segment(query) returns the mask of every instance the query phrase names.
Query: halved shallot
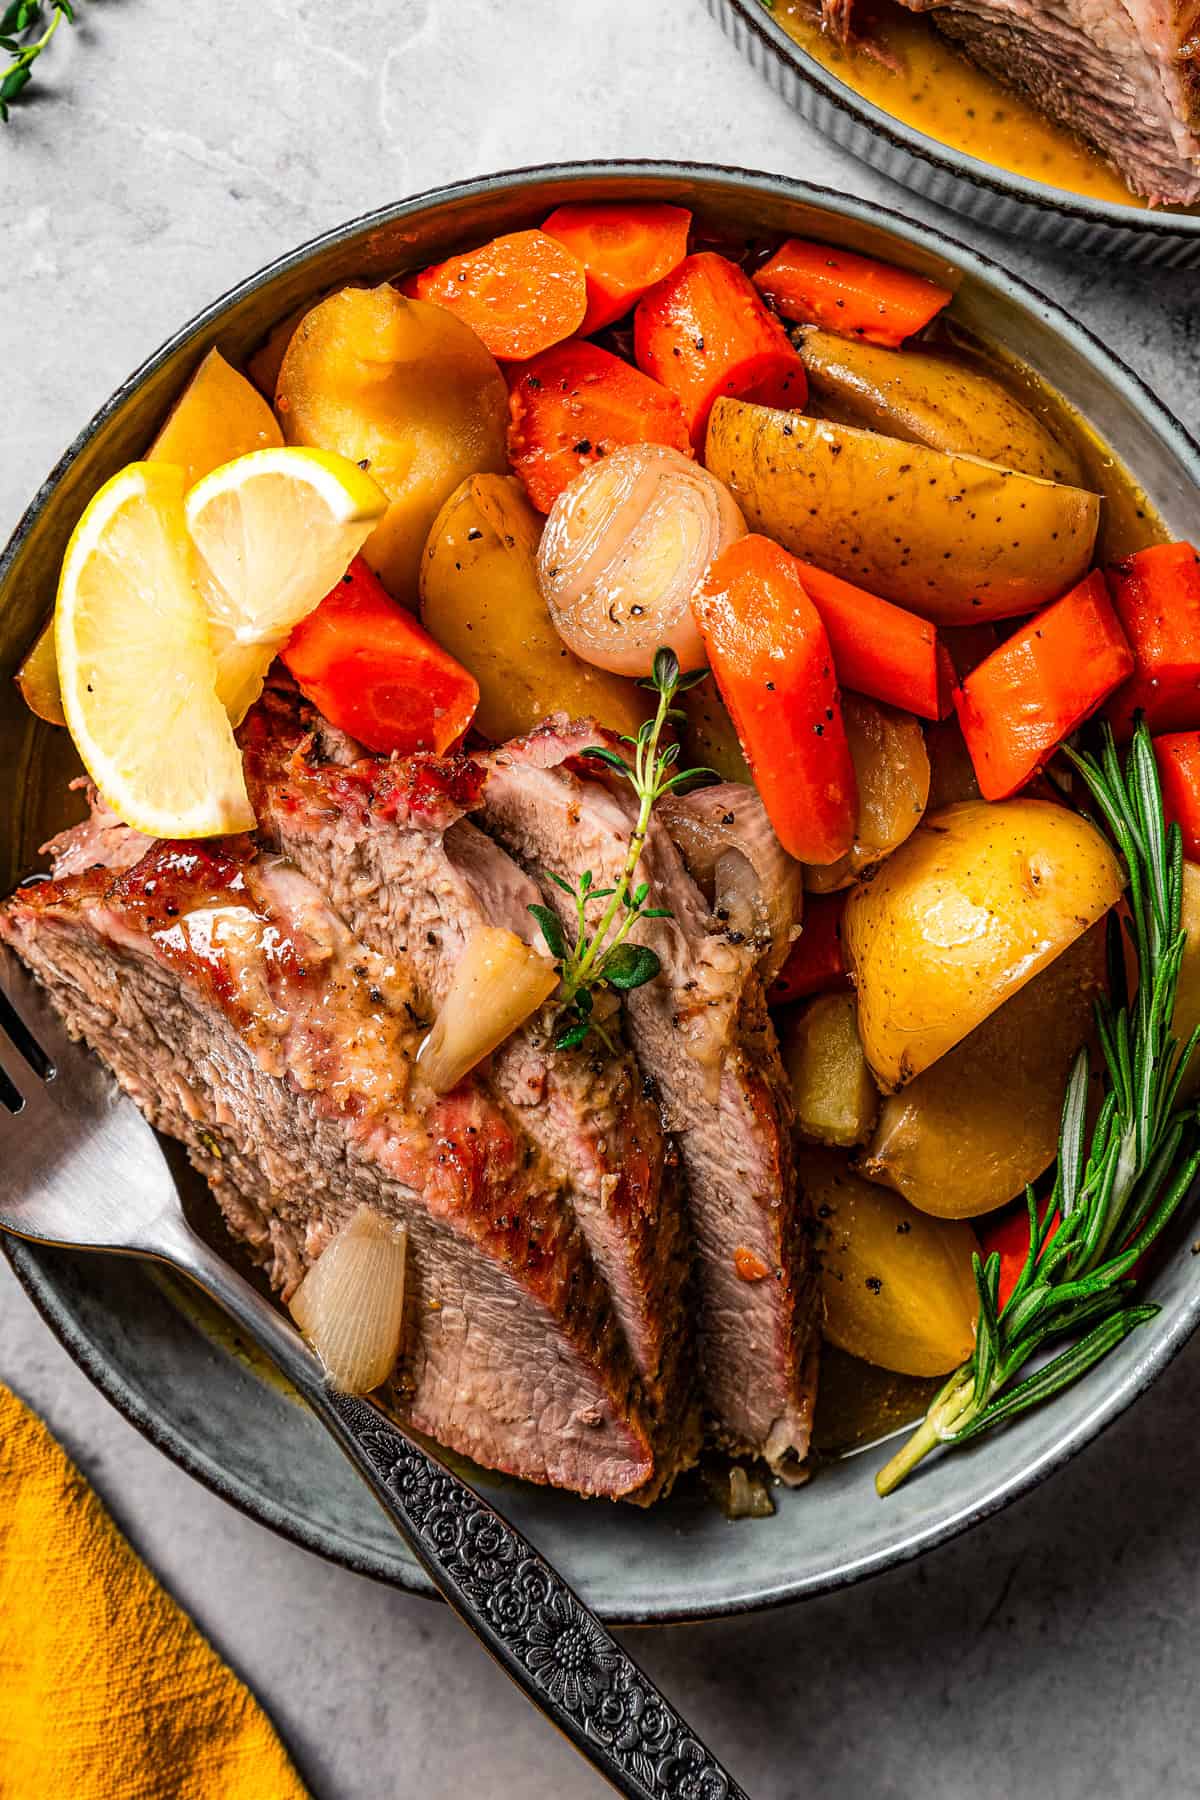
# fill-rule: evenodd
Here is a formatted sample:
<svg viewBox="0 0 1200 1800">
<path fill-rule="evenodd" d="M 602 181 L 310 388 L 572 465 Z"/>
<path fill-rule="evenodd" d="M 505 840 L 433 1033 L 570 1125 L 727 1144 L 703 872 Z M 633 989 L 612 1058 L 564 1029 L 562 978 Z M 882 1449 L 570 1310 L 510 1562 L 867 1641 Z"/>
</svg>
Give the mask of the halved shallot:
<svg viewBox="0 0 1200 1800">
<path fill-rule="evenodd" d="M 332 1387 L 343 1393 L 367 1394 L 386 1380 L 396 1363 L 402 1336 L 407 1235 L 405 1226 L 363 1205 L 346 1221 L 304 1277 L 289 1302 L 293 1318 L 324 1364 Z"/>
<path fill-rule="evenodd" d="M 480 925 L 472 934 L 455 969 L 453 979 L 434 1024 L 419 1053 L 418 1069 L 435 1092 L 447 1092 L 546 1001 L 560 980 L 554 964 L 507 929 Z"/>
<path fill-rule="evenodd" d="M 804 902 L 804 870 L 781 846 L 756 790 L 740 784 L 724 783 L 683 794 L 669 793 L 659 803 L 658 816 L 678 848 L 690 875 L 700 888 L 727 930 L 760 947 L 760 971 L 769 984 L 783 964 L 793 941 L 799 934 Z"/>
<path fill-rule="evenodd" d="M 726 546 L 746 534 L 741 512 L 727 488 L 693 460 L 662 444 L 622 446 L 583 470 L 553 503 L 542 538 L 537 562 L 540 586 L 556 628 L 568 647 L 585 661 L 620 674 L 648 677 L 658 648 L 672 648 L 684 672 L 705 666 L 707 657 L 690 603 L 709 566 Z"/>
</svg>

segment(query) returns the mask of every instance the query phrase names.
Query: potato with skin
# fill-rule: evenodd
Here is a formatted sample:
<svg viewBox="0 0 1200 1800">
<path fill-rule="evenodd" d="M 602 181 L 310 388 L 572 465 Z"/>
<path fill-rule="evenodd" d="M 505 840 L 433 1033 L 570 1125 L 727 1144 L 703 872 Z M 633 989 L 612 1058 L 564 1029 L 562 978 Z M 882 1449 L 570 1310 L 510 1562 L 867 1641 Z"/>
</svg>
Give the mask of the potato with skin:
<svg viewBox="0 0 1200 1800">
<path fill-rule="evenodd" d="M 857 694 L 843 693 L 842 710 L 858 788 L 858 816 L 853 849 L 832 864 L 805 866 L 805 887 L 814 893 L 828 893 L 851 885 L 858 876 L 881 862 L 912 833 L 925 811 L 930 785 L 930 764 L 921 727 L 912 715 Z"/>
<path fill-rule="evenodd" d="M 857 1030 L 855 997 L 850 992 L 824 994 L 791 1009 L 779 1022 L 781 1052 L 791 1083 L 796 1125 L 802 1136 L 830 1146 L 849 1147 L 863 1143 L 871 1133 L 879 1106 L 879 1094 L 866 1063 Z"/>
<path fill-rule="evenodd" d="M 245 376 L 231 367 L 215 347 L 206 354 L 145 455 L 148 461 L 175 463 L 184 468 L 186 486 L 190 487 L 221 464 L 258 449 L 280 446 L 284 439 L 270 406 Z"/>
<path fill-rule="evenodd" d="M 973 1353 L 977 1303 L 971 1258 L 979 1248 L 972 1228 L 964 1221 L 936 1220 L 916 1210 L 897 1194 L 867 1182 L 852 1171 L 845 1153 L 802 1146 L 798 1154 L 799 1181 L 816 1222 L 816 1242 L 825 1308 L 824 1338 L 841 1350 L 888 1369 L 917 1377 L 947 1374 Z"/>
<path fill-rule="evenodd" d="M 439 508 L 465 477 L 482 472 L 502 473 L 506 468 L 507 388 L 497 363 L 468 326 L 441 307 L 407 299 L 389 285 L 373 288 L 346 288 L 324 300 L 305 316 L 289 341 L 279 374 L 276 406 L 287 443 L 333 450 L 367 466 L 392 503 L 365 545 L 364 555 L 395 599 L 415 608 L 422 549 Z"/>
<path fill-rule="evenodd" d="M 1083 1044 L 1093 1051 L 1092 1080 L 1099 1081 L 1099 1060 L 1095 1053 L 1094 1003 L 1106 985 L 1106 923 L 1101 919 L 966 1037 L 900 1092 L 883 1098 L 873 1138 L 856 1166 L 866 1176 L 894 1188 L 921 1211 L 945 1218 L 973 1217 L 1004 1205 L 1040 1176 L 1056 1156 L 1064 1092 L 1074 1059 Z"/>
<path fill-rule="evenodd" d="M 481 693 L 474 725 L 494 743 L 529 732 L 555 710 L 595 719 L 619 733 L 632 735 L 653 710 L 649 697 L 631 681 L 585 663 L 565 647 L 552 622 L 537 580 L 536 560 L 542 522 L 516 478 L 485 473 L 467 478 L 445 502 L 432 528 L 422 560 L 420 582 L 421 618 L 429 633 L 474 675 Z"/>
<path fill-rule="evenodd" d="M 56 655 L 54 619 L 52 615 L 17 670 L 16 680 L 25 703 L 36 716 L 51 724 L 65 727 L 66 719 L 63 710 Z"/>
<path fill-rule="evenodd" d="M 929 815 L 871 878 L 852 889 L 842 919 L 842 944 L 858 996 L 860 1035 L 869 1064 L 885 1091 L 901 1089 L 958 1043 L 1097 921 L 1119 899 L 1123 878 L 1116 855 L 1093 824 L 1054 802 L 1018 798 L 999 803 L 964 801 Z"/>
<path fill-rule="evenodd" d="M 954 454 L 784 411 L 722 397 L 715 405 L 708 426 L 706 465 L 733 493 L 752 532 L 763 533 L 807 561 L 942 625 L 958 625 L 1025 614 L 1062 595 L 1088 572 L 1099 519 L 1099 498 L 1078 488 L 1041 481 L 970 455 Z"/>
<path fill-rule="evenodd" d="M 1082 488 L 1085 479 L 1078 458 L 994 376 L 967 359 L 931 346 L 913 344 L 901 350 L 886 349 L 813 327 L 806 331 L 799 349 L 807 370 L 814 409 L 829 420 L 943 451 L 967 453 L 1045 480 Z"/>
<path fill-rule="evenodd" d="M 722 701 L 714 680 L 709 678 L 679 696 L 677 703 L 686 716 L 679 728 L 686 766 L 712 768 L 725 781 L 753 785 L 753 778 L 732 721 Z"/>
</svg>

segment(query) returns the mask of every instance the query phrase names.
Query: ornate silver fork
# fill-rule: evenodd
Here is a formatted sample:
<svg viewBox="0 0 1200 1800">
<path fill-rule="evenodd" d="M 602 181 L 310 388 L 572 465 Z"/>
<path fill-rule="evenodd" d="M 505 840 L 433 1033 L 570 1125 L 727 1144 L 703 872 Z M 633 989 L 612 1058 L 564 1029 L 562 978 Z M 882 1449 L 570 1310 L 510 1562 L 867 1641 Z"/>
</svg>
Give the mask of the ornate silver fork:
<svg viewBox="0 0 1200 1800">
<path fill-rule="evenodd" d="M 370 1400 L 339 1394 L 326 1385 L 320 1364 L 289 1321 L 190 1228 L 158 1140 L 132 1102 L 122 1095 L 100 1062 L 71 1040 L 45 996 L 9 951 L 0 949 L 0 1229 L 41 1243 L 154 1258 L 191 1278 L 271 1357 L 334 1437 L 448 1603 L 522 1691 L 618 1791 L 641 1800 L 746 1800 L 741 1790 L 632 1659 L 560 1576 L 509 1522 Z"/>
</svg>

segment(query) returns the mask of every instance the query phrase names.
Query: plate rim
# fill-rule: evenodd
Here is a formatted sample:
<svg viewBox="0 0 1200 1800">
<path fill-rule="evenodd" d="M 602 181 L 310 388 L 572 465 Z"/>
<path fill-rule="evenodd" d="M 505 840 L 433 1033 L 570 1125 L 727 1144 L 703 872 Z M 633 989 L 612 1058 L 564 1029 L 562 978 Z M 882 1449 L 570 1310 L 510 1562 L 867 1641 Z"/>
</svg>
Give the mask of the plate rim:
<svg viewBox="0 0 1200 1800">
<path fill-rule="evenodd" d="M 1135 407 L 1157 435 L 1168 443 L 1200 489 L 1200 445 L 1140 375 L 1112 349 L 1031 283 L 943 230 L 861 198 L 787 176 L 715 163 L 640 159 L 594 159 L 526 166 L 437 186 L 331 227 L 272 260 L 199 310 L 127 376 L 75 437 L 38 488 L 0 556 L 0 589 L 24 541 L 67 471 L 98 430 L 145 380 L 234 304 L 326 247 L 451 203 L 500 191 L 518 192 L 536 182 L 563 184 L 642 178 L 743 188 L 749 202 L 770 193 L 866 226 L 882 225 L 897 238 L 980 278 L 1075 345 Z M 1109 1428 L 1167 1367 L 1200 1324 L 1200 1285 L 1163 1331 L 1153 1327 L 1106 1400 L 1100 1397 L 1074 1425 L 1008 1467 L 979 1497 L 943 1508 L 933 1520 L 839 1567 L 741 1589 L 692 1605 L 641 1601 L 602 1606 L 602 1616 L 616 1625 L 684 1623 L 767 1610 L 855 1584 L 932 1550 L 1023 1497 Z M 260 1524 L 330 1561 L 410 1593 L 429 1596 L 433 1591 L 416 1564 L 390 1564 L 353 1541 L 308 1524 L 210 1460 L 166 1415 L 149 1406 L 112 1358 L 97 1346 L 56 1292 L 43 1259 L 60 1254 L 0 1234 L 0 1247 L 32 1303 L 80 1369 L 130 1423 L 187 1473 Z"/>
<path fill-rule="evenodd" d="M 1132 231 L 1167 242 L 1174 240 L 1200 247 L 1200 213 L 1179 214 L 1089 197 L 1002 168 L 933 138 L 866 99 L 817 61 L 774 20 L 762 0 L 702 0 L 710 14 L 722 6 L 779 61 L 831 105 L 898 152 L 919 159 L 950 178 L 994 194 L 997 198 L 1045 213 L 1065 215 L 1084 224 L 1108 231 Z"/>
</svg>

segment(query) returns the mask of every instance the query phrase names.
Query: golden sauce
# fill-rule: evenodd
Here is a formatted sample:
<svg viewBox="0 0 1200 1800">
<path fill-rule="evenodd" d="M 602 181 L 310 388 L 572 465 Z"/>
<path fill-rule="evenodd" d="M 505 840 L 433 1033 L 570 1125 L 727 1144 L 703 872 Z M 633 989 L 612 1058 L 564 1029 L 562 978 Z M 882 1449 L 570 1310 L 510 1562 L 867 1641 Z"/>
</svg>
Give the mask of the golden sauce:
<svg viewBox="0 0 1200 1800">
<path fill-rule="evenodd" d="M 827 1344 L 822 1348 L 820 1377 L 812 1446 L 817 1458 L 834 1459 L 877 1443 L 911 1425 L 921 1417 L 946 1378 L 924 1379 L 901 1375 L 867 1363 Z"/>
<path fill-rule="evenodd" d="M 213 1302 L 195 1284 L 151 1263 L 148 1267 L 150 1278 L 176 1308 L 211 1342 L 276 1391 L 297 1405 L 303 1405 L 302 1398 L 292 1384 L 253 1340 L 242 1335 L 225 1312 Z"/>
<path fill-rule="evenodd" d="M 1147 203 L 1133 195 L 1113 169 L 1034 108 L 961 56 L 936 30 L 927 16 L 912 14 L 893 0 L 878 0 L 871 8 L 870 37 L 887 61 L 861 48 L 845 48 L 832 41 L 814 17 L 810 0 L 774 0 L 770 14 L 800 47 L 849 88 L 895 118 L 947 146 L 1027 178 L 1091 198 L 1144 208 Z"/>
</svg>

